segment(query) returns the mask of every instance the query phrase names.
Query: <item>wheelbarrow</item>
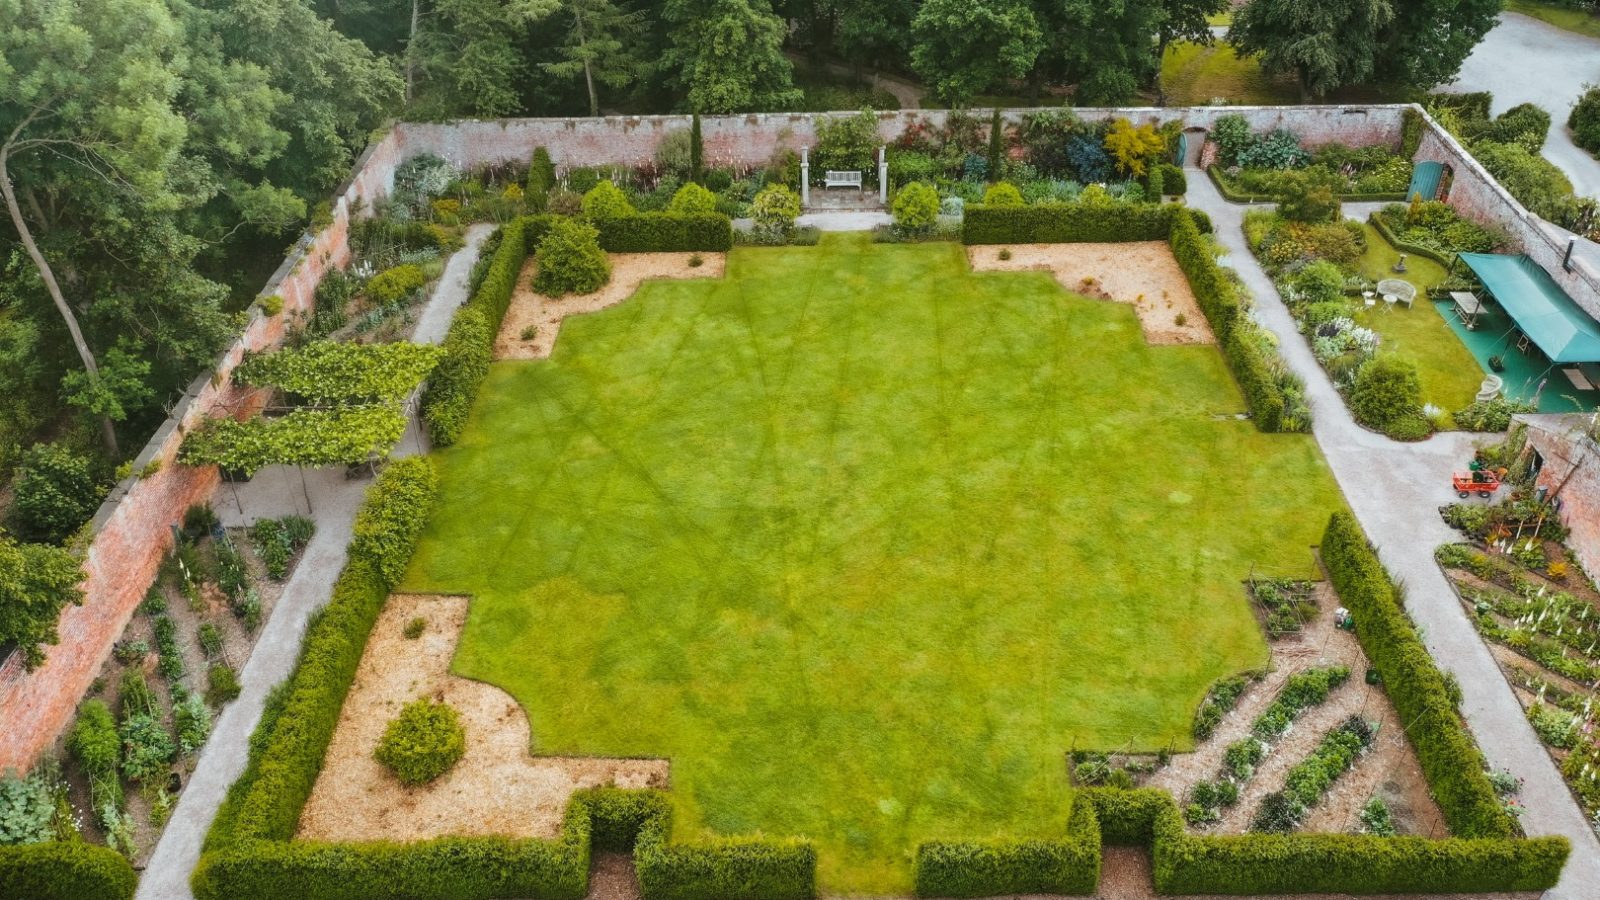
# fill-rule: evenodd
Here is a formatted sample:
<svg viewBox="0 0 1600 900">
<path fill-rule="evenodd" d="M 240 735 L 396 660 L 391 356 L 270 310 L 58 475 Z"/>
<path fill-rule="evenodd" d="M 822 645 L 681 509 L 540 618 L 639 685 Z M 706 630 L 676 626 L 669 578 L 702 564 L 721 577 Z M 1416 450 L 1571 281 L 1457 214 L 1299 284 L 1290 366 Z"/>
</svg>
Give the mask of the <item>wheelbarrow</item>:
<svg viewBox="0 0 1600 900">
<path fill-rule="evenodd" d="M 1501 484 L 1500 476 L 1492 471 L 1480 470 L 1463 473 L 1453 473 L 1452 478 L 1452 485 L 1459 497 L 1465 499 L 1475 492 L 1479 497 L 1487 499 L 1491 497 Z"/>
</svg>

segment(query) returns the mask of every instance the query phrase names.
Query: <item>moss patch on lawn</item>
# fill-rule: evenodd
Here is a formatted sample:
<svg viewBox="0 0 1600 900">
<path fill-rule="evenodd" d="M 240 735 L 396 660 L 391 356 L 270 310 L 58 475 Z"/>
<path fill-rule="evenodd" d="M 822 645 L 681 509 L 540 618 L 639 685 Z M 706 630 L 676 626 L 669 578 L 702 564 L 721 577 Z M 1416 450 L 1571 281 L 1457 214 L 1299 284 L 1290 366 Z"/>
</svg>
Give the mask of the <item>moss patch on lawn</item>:
<svg viewBox="0 0 1600 900">
<path fill-rule="evenodd" d="M 670 757 L 677 839 L 752 834 L 808 836 L 819 845 L 821 890 L 828 893 L 907 894 L 915 845 L 930 838 L 1062 834 L 1069 796 L 1066 755 L 1072 748 L 1187 748 L 1193 711 L 1214 678 L 1264 663 L 1268 653 L 1239 582 L 1252 571 L 1310 576 L 1310 547 L 1340 496 L 1310 436 L 1259 434 L 1214 346 L 1148 346 L 1131 308 L 1069 295 L 1045 273 L 972 274 L 957 244 L 878 245 L 860 236 L 827 236 L 819 247 L 735 249 L 723 281 L 649 282 L 627 303 L 567 322 L 550 360 L 496 364 L 460 444 L 441 453 L 442 500 L 407 578 L 407 589 L 475 593 L 454 671 L 507 689 L 528 711 L 536 754 Z"/>
</svg>

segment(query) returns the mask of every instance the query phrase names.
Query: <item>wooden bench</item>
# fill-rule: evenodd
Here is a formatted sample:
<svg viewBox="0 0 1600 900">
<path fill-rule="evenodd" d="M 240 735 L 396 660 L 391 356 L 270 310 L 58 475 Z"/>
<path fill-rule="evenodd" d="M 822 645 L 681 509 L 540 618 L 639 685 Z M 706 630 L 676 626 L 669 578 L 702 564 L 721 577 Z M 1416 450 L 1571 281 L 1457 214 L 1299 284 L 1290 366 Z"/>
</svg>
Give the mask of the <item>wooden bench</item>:
<svg viewBox="0 0 1600 900">
<path fill-rule="evenodd" d="M 859 190 L 864 190 L 863 175 L 862 171 L 825 171 L 824 188 L 843 187 L 853 187 Z"/>
</svg>

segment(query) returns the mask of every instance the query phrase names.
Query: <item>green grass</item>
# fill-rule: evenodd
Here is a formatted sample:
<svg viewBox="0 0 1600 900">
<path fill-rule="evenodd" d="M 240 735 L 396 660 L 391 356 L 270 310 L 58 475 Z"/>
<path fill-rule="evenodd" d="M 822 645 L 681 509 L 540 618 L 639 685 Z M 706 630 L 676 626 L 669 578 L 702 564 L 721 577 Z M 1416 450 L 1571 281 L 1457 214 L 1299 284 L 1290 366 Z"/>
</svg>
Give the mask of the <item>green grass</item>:
<svg viewBox="0 0 1600 900">
<path fill-rule="evenodd" d="M 1395 351 L 1417 363 L 1424 403 L 1431 403 L 1448 413 L 1464 407 L 1472 402 L 1484 376 L 1483 371 L 1471 353 L 1454 334 L 1445 320 L 1433 310 L 1426 292 L 1444 280 L 1447 274 L 1444 268 L 1432 260 L 1412 254 L 1406 260 L 1408 272 L 1402 276 L 1420 289 L 1411 309 L 1397 305 L 1391 309 L 1381 302 L 1372 309 L 1361 308 L 1354 317 L 1359 324 L 1371 328 L 1381 336 L 1383 349 Z M 1396 276 L 1391 270 L 1401 254 L 1369 223 L 1362 223 L 1368 249 L 1356 265 L 1362 275 L 1374 281 Z"/>
<path fill-rule="evenodd" d="M 1219 97 L 1240 105 L 1278 105 L 1300 103 L 1300 94 L 1294 79 L 1273 77 L 1264 73 L 1254 58 L 1240 58 L 1228 43 L 1218 40 L 1209 45 L 1180 42 L 1169 46 L 1162 64 L 1161 78 L 1170 106 L 1206 105 Z"/>
<path fill-rule="evenodd" d="M 1535 18 L 1562 29 L 1586 36 L 1600 38 L 1600 17 L 1589 11 L 1526 0 L 1507 0 L 1506 10 Z"/>
<path fill-rule="evenodd" d="M 1310 437 L 1264 434 L 1234 416 L 1244 403 L 1214 347 L 1149 347 L 1129 306 L 1069 296 L 1045 273 L 972 274 L 958 245 L 875 245 L 858 236 L 828 236 L 818 248 L 735 249 L 724 281 L 655 281 L 624 305 L 566 322 L 552 360 L 495 365 L 462 443 L 440 454 L 443 498 L 406 580 L 406 589 L 475 594 L 454 671 L 506 688 L 529 713 L 535 753 L 669 757 L 679 841 L 707 835 L 803 835 L 817 841 L 824 892 L 908 893 L 913 848 L 929 838 L 1062 834 L 1068 802 L 1065 755 L 1071 748 L 1186 748 L 1193 711 L 1214 678 L 1265 663 L 1268 652 L 1239 584 L 1252 569 L 1310 575 L 1310 547 L 1340 497 Z"/>
</svg>

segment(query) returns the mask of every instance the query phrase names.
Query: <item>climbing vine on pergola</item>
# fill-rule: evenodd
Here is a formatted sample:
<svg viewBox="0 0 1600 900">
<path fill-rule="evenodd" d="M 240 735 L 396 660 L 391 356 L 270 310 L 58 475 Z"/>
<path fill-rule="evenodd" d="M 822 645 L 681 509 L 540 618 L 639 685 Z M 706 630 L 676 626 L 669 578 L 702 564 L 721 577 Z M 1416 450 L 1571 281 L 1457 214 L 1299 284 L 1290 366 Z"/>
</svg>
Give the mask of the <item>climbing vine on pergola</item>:
<svg viewBox="0 0 1600 900">
<path fill-rule="evenodd" d="M 242 421 L 229 418 L 210 419 L 188 435 L 179 451 L 179 461 L 187 465 L 213 464 L 249 476 L 269 465 L 311 466 L 356 465 L 386 455 L 404 434 L 406 401 L 436 365 L 442 352 L 439 348 L 407 343 L 360 345 L 322 342 L 247 358 L 233 373 L 237 383 L 282 392 L 286 402 Z"/>
</svg>

